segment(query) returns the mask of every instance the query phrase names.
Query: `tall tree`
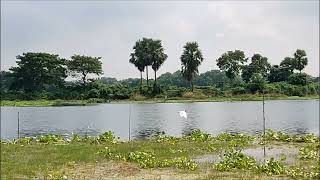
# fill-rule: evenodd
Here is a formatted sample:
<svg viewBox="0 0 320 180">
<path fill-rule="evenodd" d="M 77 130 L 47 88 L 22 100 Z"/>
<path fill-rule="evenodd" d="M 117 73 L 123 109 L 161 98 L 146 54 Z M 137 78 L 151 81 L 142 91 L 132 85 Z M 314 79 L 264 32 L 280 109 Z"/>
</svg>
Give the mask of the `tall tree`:
<svg viewBox="0 0 320 180">
<path fill-rule="evenodd" d="M 251 59 L 251 64 L 249 64 L 253 67 L 254 73 L 258 73 L 262 75 L 265 78 L 270 70 L 271 66 L 269 62 L 268 63 L 268 58 L 266 57 L 261 56 L 263 55 L 258 54 L 254 54 Z"/>
<path fill-rule="evenodd" d="M 139 64 L 139 71 L 141 72 L 142 67 L 141 68 L 140 65 L 143 66 L 142 65 L 144 66 L 146 71 L 147 85 L 149 85 L 148 68 L 148 66 L 152 65 L 152 58 L 151 56 L 152 54 L 150 50 L 150 44 L 151 44 L 153 40 L 150 38 L 143 38 L 142 40 L 138 40 L 135 44 L 133 48 L 134 52 L 132 53 L 131 54 L 131 60 L 133 56 L 134 58 L 135 59 L 131 61 L 135 61 L 138 65 Z"/>
<path fill-rule="evenodd" d="M 247 83 L 249 82 L 251 78 L 254 73 L 254 70 L 252 65 L 244 65 L 243 67 L 242 65 L 242 70 L 241 77 L 243 81 Z"/>
<path fill-rule="evenodd" d="M 80 75 L 84 87 L 85 85 L 86 87 L 87 79 L 88 81 L 87 76 L 90 74 L 99 75 L 103 74 L 102 67 L 102 62 L 100 61 L 101 57 L 95 57 L 80 55 L 76 55 L 72 56 L 67 65 L 68 65 L 68 69 L 76 75 Z"/>
<path fill-rule="evenodd" d="M 244 52 L 240 50 L 236 50 L 234 51 L 229 51 L 226 53 L 222 54 L 222 56 L 215 61 L 217 61 L 217 65 L 221 70 L 226 71 L 226 75 L 229 79 L 234 80 L 236 76 L 237 75 L 238 75 L 241 69 L 242 64 L 247 61 L 247 57 L 246 59 Z"/>
<path fill-rule="evenodd" d="M 301 75 L 301 72 L 305 67 L 308 63 L 308 60 L 306 56 L 306 52 L 305 51 L 301 49 L 297 49 L 295 53 L 294 54 L 294 58 L 293 58 L 295 62 L 295 69 L 299 70 L 299 71 Z"/>
<path fill-rule="evenodd" d="M 251 63 L 248 65 L 246 65 L 242 66 L 242 72 L 241 76 L 242 78 L 245 82 L 249 82 L 249 81 L 254 73 L 262 75 L 265 79 L 266 78 L 271 67 L 270 63 L 268 62 L 268 58 L 263 56 L 259 54 L 254 54 L 251 59 Z"/>
<path fill-rule="evenodd" d="M 183 54 L 182 54 L 180 59 L 181 59 L 182 68 L 181 72 L 183 77 L 188 81 L 191 87 L 193 93 L 194 88 L 193 87 L 193 79 L 198 73 L 198 68 L 201 63 L 202 63 L 203 59 L 203 58 L 202 54 L 200 50 L 197 42 L 187 42 L 184 48 Z"/>
<path fill-rule="evenodd" d="M 19 55 L 15 58 L 19 59 L 16 62 L 18 66 L 10 68 L 12 72 L 13 81 L 12 88 L 15 89 L 22 89 L 28 92 L 41 90 L 45 88 L 45 85 L 53 85 L 60 86 L 64 84 L 64 80 L 67 76 L 65 64 L 65 59 L 60 59 L 58 55 L 46 53 L 37 53 L 29 52 L 27 53 L 23 53 L 23 55 Z"/>
<path fill-rule="evenodd" d="M 151 65 L 153 70 L 154 70 L 155 79 L 154 84 L 156 88 L 157 80 L 157 76 L 156 74 L 162 64 L 164 63 L 168 56 L 164 52 L 164 48 L 162 47 L 161 40 L 153 40 L 150 45 L 150 49 L 152 65 Z"/>
</svg>

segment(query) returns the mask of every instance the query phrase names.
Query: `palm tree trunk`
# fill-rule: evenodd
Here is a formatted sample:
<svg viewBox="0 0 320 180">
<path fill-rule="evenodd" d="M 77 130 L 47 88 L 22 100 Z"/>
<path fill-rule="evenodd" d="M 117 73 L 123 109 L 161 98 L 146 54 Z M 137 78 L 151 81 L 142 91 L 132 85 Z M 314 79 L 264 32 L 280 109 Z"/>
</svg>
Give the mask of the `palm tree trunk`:
<svg viewBox="0 0 320 180">
<path fill-rule="evenodd" d="M 156 70 L 154 71 L 155 79 L 155 84 L 156 86 L 157 82 Z"/>
<path fill-rule="evenodd" d="M 142 71 L 140 71 L 140 88 L 142 85 Z"/>
<path fill-rule="evenodd" d="M 146 70 L 147 82 L 147 86 L 149 86 L 148 81 L 148 66 L 146 66 Z"/>
</svg>

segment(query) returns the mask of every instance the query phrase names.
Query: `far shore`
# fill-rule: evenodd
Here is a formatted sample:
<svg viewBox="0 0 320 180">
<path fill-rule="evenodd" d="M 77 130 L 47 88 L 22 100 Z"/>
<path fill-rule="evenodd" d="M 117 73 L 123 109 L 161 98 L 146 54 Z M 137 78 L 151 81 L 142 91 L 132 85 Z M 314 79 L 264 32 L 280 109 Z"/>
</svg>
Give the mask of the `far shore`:
<svg viewBox="0 0 320 180">
<path fill-rule="evenodd" d="M 235 96 L 227 96 L 205 97 L 186 97 L 162 98 L 145 98 L 137 99 L 115 100 L 110 100 L 112 101 L 101 99 L 79 100 L 1 100 L 1 106 L 7 106 L 26 107 L 30 106 L 30 107 L 34 106 L 38 107 L 45 106 L 84 106 L 102 104 L 107 103 L 111 104 L 128 103 L 136 103 L 140 104 L 157 103 L 181 103 L 204 102 L 222 102 L 245 101 L 262 101 L 263 99 L 262 95 L 239 95 Z M 305 96 L 301 97 L 297 96 L 272 95 L 266 94 L 264 98 L 266 100 L 312 100 L 319 99 L 319 96 Z"/>
</svg>

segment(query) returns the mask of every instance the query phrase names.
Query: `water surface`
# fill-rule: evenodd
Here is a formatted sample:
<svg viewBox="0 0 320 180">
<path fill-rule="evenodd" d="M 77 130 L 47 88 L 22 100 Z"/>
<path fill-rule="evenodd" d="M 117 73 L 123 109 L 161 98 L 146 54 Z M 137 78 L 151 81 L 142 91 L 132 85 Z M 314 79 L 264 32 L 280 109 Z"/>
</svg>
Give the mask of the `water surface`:
<svg viewBox="0 0 320 180">
<path fill-rule="evenodd" d="M 102 104 L 94 106 L 43 107 L 1 107 L 1 139 L 12 139 L 17 137 L 17 114 L 19 111 L 20 121 L 20 130 L 21 136 L 32 136 L 49 133 L 69 135 L 73 133 L 93 135 L 97 135 L 105 131 L 111 130 L 122 139 L 128 139 L 129 135 L 129 126 L 131 139 L 139 139 L 148 137 L 154 134 L 164 133 L 169 135 L 178 136 L 189 134 L 194 129 L 200 129 L 214 135 L 224 132 L 239 132 L 252 134 L 256 134 L 262 132 L 262 102 L 254 101 L 250 102 L 208 102 L 186 103 L 166 103 L 144 104 Z M 312 133 L 319 134 L 319 100 L 277 100 L 275 101 L 265 101 L 266 128 L 283 131 L 292 134 L 301 134 Z M 186 110 L 188 114 L 188 119 L 180 118 L 177 111 Z"/>
</svg>

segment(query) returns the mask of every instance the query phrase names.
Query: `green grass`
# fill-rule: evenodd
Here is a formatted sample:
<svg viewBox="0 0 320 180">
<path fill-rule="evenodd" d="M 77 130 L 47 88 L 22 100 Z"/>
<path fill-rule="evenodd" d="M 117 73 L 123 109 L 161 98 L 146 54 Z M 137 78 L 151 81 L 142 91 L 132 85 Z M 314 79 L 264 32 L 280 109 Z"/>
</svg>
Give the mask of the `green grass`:
<svg viewBox="0 0 320 180">
<path fill-rule="evenodd" d="M 1 176 L 6 179 L 26 179 L 35 177 L 42 178 L 50 177 L 60 179 L 65 175 L 70 178 L 75 174 L 82 174 L 83 177 L 90 177 L 91 174 L 84 170 L 92 169 L 95 171 L 100 168 L 102 172 L 110 172 L 118 170 L 120 174 L 126 171 L 131 171 L 129 167 L 137 169 L 140 173 L 132 175 L 137 179 L 141 179 L 141 173 L 152 174 L 150 175 L 165 174 L 171 175 L 173 173 L 180 178 L 193 175 L 199 179 L 226 178 L 258 178 L 267 179 L 273 177 L 284 177 L 288 178 L 293 177 L 298 178 L 319 177 L 315 169 L 320 168 L 320 164 L 317 164 L 319 154 L 316 156 L 307 153 L 319 152 L 320 148 L 319 142 L 319 138 L 312 136 L 292 136 L 289 140 L 286 134 L 270 131 L 267 135 L 268 147 L 293 147 L 300 148 L 300 152 L 294 157 L 297 161 L 293 164 L 285 165 L 286 171 L 277 175 L 273 171 L 278 169 L 281 162 L 277 161 L 273 164 L 264 167 L 264 171 L 260 171 L 255 170 L 255 164 L 248 168 L 246 164 L 246 159 L 230 156 L 228 161 L 236 163 L 236 167 L 230 167 L 229 164 L 221 164 L 217 170 L 213 163 L 195 163 L 191 159 L 204 155 L 218 155 L 222 156 L 227 152 L 235 152 L 235 150 L 242 150 L 248 148 L 262 148 L 260 136 L 255 137 L 239 135 L 224 134 L 214 137 L 200 131 L 193 131 L 192 135 L 179 138 L 164 136 L 146 140 L 126 141 L 127 142 L 117 141 L 110 132 L 98 137 L 86 138 L 82 138 L 78 136 L 74 136 L 70 142 L 63 139 L 59 136 L 53 136 L 51 135 L 39 137 L 35 139 L 28 138 L 24 138 L 10 142 L 1 142 Z M 187 161 L 176 161 L 175 158 L 185 158 Z M 265 171 L 272 174 L 267 175 Z M 148 157 L 151 153 L 153 157 Z M 145 168 L 150 170 L 145 172 Z M 171 162 L 166 165 L 165 162 Z M 304 150 L 308 147 L 308 151 Z"/>
<path fill-rule="evenodd" d="M 165 99 L 161 98 L 153 98 L 141 100 L 127 100 L 113 101 L 110 103 L 178 103 L 199 102 L 220 102 L 241 101 L 262 101 L 263 97 L 260 95 L 245 94 L 247 95 L 224 96 L 208 97 L 196 97 L 198 96 L 186 98 L 188 97 L 174 97 Z M 304 97 L 296 96 L 275 95 L 266 95 L 264 100 L 306 100 L 319 99 L 319 96 L 302 96 Z"/>
<path fill-rule="evenodd" d="M 200 102 L 214 102 L 237 101 L 262 101 L 262 95 L 244 94 L 246 95 L 225 96 L 207 97 L 202 96 L 186 97 L 176 97 L 164 99 L 165 98 L 148 98 L 141 100 L 114 100 L 110 103 L 177 103 Z M 1 106 L 23 106 L 21 107 L 28 106 L 78 106 L 93 105 L 101 103 L 105 103 L 105 101 L 101 99 L 95 99 L 91 100 L 28 100 L 30 101 L 24 100 L 25 101 L 17 100 L 1 100 Z M 319 99 L 319 96 L 306 96 L 302 97 L 296 96 L 272 95 L 266 95 L 264 100 L 302 100 Z"/>
<path fill-rule="evenodd" d="M 1 102 L 1 106 L 23 106 L 21 107 L 28 106 L 66 106 L 82 106 L 91 104 L 95 104 L 96 103 L 91 103 L 85 100 L 27 100 L 22 100 L 24 101 L 18 100 L 13 101 L 7 100 L 2 100 Z"/>
</svg>

